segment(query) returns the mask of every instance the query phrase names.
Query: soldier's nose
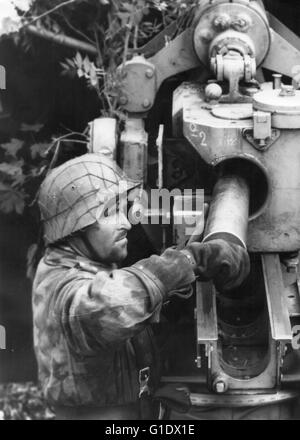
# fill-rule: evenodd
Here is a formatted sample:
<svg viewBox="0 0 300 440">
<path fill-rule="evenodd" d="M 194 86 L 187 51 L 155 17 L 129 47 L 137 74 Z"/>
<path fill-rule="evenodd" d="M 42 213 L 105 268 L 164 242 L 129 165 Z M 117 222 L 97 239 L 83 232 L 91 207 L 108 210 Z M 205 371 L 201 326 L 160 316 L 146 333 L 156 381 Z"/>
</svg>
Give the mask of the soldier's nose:
<svg viewBox="0 0 300 440">
<path fill-rule="evenodd" d="M 132 228 L 132 226 L 129 221 L 127 217 L 123 212 L 120 217 L 120 222 L 122 226 L 122 228 L 126 230 L 127 231 L 131 230 Z"/>
</svg>

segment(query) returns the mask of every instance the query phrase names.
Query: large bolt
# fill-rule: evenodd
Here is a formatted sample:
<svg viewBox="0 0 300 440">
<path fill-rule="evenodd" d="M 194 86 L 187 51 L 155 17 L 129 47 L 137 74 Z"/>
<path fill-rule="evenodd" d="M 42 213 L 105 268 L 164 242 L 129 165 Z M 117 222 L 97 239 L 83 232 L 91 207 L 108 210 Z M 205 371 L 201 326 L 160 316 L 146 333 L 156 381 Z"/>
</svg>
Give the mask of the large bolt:
<svg viewBox="0 0 300 440">
<path fill-rule="evenodd" d="M 217 382 L 214 386 L 215 390 L 216 393 L 220 394 L 225 393 L 226 389 L 226 385 L 225 382 L 221 381 Z"/>
<path fill-rule="evenodd" d="M 153 69 L 147 69 L 146 72 L 146 77 L 150 79 L 153 77 L 154 73 Z"/>
<path fill-rule="evenodd" d="M 199 35 L 200 42 L 201 44 L 201 41 L 208 43 L 213 39 L 213 35 L 210 31 L 209 29 L 204 29 L 200 31 L 198 35 Z"/>
<path fill-rule="evenodd" d="M 213 22 L 214 27 L 221 30 L 225 30 L 229 28 L 231 23 L 231 17 L 227 14 L 223 14 L 216 16 Z"/>
<path fill-rule="evenodd" d="M 221 394 L 225 393 L 227 391 L 228 385 L 226 379 L 223 377 L 219 376 L 214 380 L 213 385 L 213 389 L 216 393 Z"/>
<path fill-rule="evenodd" d="M 145 99 L 143 102 L 143 107 L 146 108 L 150 107 L 151 105 L 151 103 L 149 99 Z"/>
<path fill-rule="evenodd" d="M 231 24 L 234 29 L 240 32 L 247 32 L 252 23 L 251 20 L 251 18 L 247 15 L 243 14 L 239 14 L 236 18 L 233 19 Z"/>
<path fill-rule="evenodd" d="M 274 74 L 272 75 L 273 77 L 273 89 L 281 89 L 282 83 L 282 75 L 280 74 Z"/>
<path fill-rule="evenodd" d="M 296 94 L 296 92 L 293 86 L 291 85 L 283 85 L 282 84 L 281 89 L 279 96 L 285 97 L 289 97 L 297 95 Z"/>
</svg>

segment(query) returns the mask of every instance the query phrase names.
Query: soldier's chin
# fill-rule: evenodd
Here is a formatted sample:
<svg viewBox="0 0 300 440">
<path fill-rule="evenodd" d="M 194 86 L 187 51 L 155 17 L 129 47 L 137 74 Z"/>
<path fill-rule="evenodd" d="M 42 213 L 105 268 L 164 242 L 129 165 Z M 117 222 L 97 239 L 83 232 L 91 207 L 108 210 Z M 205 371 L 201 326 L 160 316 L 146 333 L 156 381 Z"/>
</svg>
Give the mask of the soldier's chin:
<svg viewBox="0 0 300 440">
<path fill-rule="evenodd" d="M 117 263 L 122 262 L 127 257 L 128 253 L 127 244 L 125 245 L 119 246 L 115 249 L 114 256 L 114 262 Z"/>
</svg>

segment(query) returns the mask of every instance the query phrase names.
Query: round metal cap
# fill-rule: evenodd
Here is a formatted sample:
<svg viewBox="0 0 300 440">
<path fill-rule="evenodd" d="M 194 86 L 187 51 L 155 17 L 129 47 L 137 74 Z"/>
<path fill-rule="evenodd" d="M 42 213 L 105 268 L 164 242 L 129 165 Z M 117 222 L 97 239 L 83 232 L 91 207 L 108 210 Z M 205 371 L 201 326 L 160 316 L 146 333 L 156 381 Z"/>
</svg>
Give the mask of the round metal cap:
<svg viewBox="0 0 300 440">
<path fill-rule="evenodd" d="M 212 109 L 212 113 L 215 117 L 228 120 L 243 120 L 252 118 L 253 114 L 253 109 L 251 104 L 225 104 L 227 105 L 223 105 L 217 106 Z"/>
<path fill-rule="evenodd" d="M 254 109 L 267 112 L 278 112 L 276 113 L 295 112 L 300 113 L 300 90 L 294 90 L 294 93 L 289 96 L 282 93 L 281 89 L 277 89 L 275 90 L 268 90 L 256 93 L 253 99 L 253 103 Z"/>
<path fill-rule="evenodd" d="M 256 93 L 253 99 L 253 108 L 256 110 L 272 113 L 272 127 L 280 129 L 300 129 L 300 90 L 295 90 L 291 92 L 283 90 L 277 89 L 275 90 L 268 90 Z"/>
</svg>

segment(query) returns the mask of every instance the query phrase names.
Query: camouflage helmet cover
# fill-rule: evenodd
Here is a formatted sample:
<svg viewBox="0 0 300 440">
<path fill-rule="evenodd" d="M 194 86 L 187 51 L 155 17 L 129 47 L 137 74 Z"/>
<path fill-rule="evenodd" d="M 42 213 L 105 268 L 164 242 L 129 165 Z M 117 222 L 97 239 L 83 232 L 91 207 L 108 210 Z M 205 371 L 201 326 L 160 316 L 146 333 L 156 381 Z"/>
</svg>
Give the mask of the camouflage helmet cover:
<svg viewBox="0 0 300 440">
<path fill-rule="evenodd" d="M 99 210 L 109 198 L 138 186 L 138 182 L 134 182 L 129 179 L 113 160 L 104 155 L 96 154 L 85 154 L 85 155 L 75 158 L 52 170 L 41 185 L 38 202 L 40 208 L 44 229 L 44 239 L 46 244 L 50 244 L 63 238 L 96 222 L 99 215 Z"/>
</svg>

